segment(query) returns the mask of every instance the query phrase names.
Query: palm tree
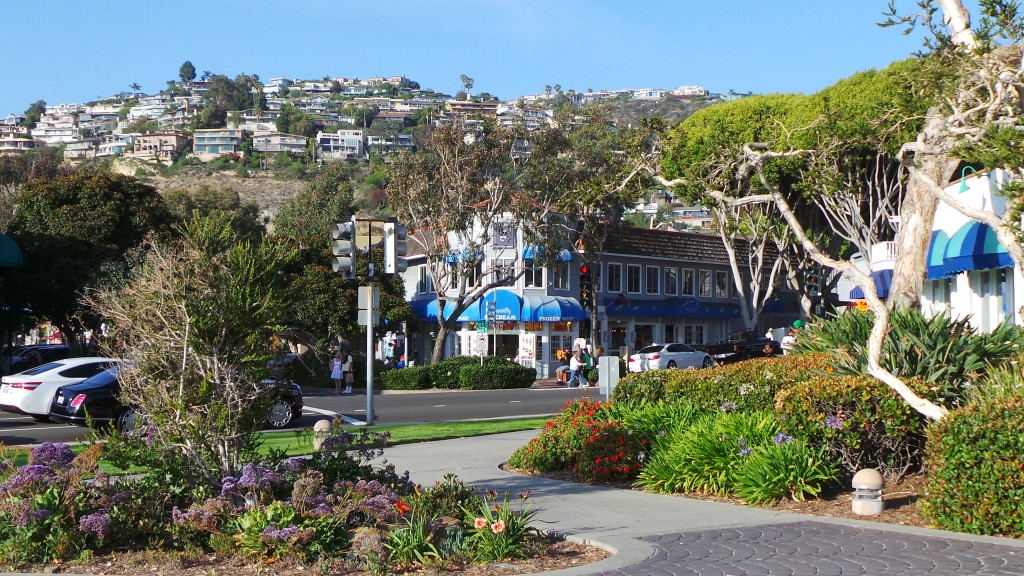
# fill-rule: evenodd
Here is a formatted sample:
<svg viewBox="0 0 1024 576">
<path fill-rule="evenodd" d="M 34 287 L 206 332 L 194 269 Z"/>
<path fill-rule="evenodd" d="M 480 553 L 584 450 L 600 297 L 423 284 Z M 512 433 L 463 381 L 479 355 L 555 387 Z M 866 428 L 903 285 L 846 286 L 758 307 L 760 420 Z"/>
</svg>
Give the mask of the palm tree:
<svg viewBox="0 0 1024 576">
<path fill-rule="evenodd" d="M 547 96 L 550 96 L 552 91 L 552 86 L 550 85 L 545 85 L 544 89 Z"/>
<path fill-rule="evenodd" d="M 142 86 L 137 83 L 138 82 L 134 82 L 129 85 L 133 92 L 133 94 L 137 95 Z"/>
</svg>

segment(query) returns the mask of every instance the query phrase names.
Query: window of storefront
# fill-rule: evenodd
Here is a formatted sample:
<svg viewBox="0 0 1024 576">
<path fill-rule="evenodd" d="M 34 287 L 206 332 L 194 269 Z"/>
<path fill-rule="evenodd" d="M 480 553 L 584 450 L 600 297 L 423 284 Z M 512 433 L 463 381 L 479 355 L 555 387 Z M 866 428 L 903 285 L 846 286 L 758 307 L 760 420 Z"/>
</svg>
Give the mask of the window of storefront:
<svg viewBox="0 0 1024 576">
<path fill-rule="evenodd" d="M 681 294 L 684 296 L 694 296 L 694 287 L 695 275 L 693 269 L 682 269 L 682 275 Z"/>
<path fill-rule="evenodd" d="M 647 266 L 645 270 L 646 274 L 646 294 L 660 294 L 660 267 L 654 266 Z"/>
<path fill-rule="evenodd" d="M 539 265 L 535 259 L 524 259 L 524 286 L 528 288 L 544 288 L 543 277 L 543 267 Z"/>
<path fill-rule="evenodd" d="M 627 265 L 627 292 L 639 294 L 641 291 L 641 265 Z"/>
<path fill-rule="evenodd" d="M 638 350 L 653 343 L 654 343 L 654 326 L 650 324 L 635 324 L 635 348 Z"/>
<path fill-rule="evenodd" d="M 684 326 L 683 333 L 683 340 L 685 344 L 696 345 L 705 343 L 704 325 L 696 324 L 688 324 Z"/>
<path fill-rule="evenodd" d="M 711 271 L 705 270 L 700 270 L 698 277 L 698 295 L 702 297 L 711 297 L 712 293 L 712 278 Z"/>
<path fill-rule="evenodd" d="M 627 341 L 627 323 L 624 321 L 609 321 L 608 323 L 610 334 L 611 347 L 616 350 L 621 347 L 629 344 Z"/>
<path fill-rule="evenodd" d="M 552 266 L 552 288 L 557 289 L 566 290 L 569 286 L 569 262 L 565 261 L 557 261 Z"/>
<path fill-rule="evenodd" d="M 607 291 L 611 293 L 622 292 L 622 264 L 607 264 Z"/>
<path fill-rule="evenodd" d="M 715 289 L 716 297 L 721 298 L 725 298 L 729 297 L 729 280 L 728 273 L 724 271 L 715 271 Z"/>
<path fill-rule="evenodd" d="M 510 284 L 515 275 L 514 260 L 505 258 L 507 259 L 495 259 L 493 266 L 493 276 L 494 282 L 501 283 L 505 282 Z"/>
<path fill-rule="evenodd" d="M 664 294 L 670 296 L 674 296 L 678 294 L 678 270 L 675 268 L 668 267 L 664 269 L 664 281 L 663 286 Z"/>
</svg>

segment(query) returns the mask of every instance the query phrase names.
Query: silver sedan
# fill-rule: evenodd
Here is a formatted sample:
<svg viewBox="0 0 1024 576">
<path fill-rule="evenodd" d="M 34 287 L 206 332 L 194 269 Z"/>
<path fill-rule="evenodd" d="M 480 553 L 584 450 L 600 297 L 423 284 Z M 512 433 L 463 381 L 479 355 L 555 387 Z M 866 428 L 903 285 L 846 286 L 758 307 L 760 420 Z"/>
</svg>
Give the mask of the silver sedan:
<svg viewBox="0 0 1024 576">
<path fill-rule="evenodd" d="M 706 368 L 714 365 L 714 361 L 708 353 L 696 350 L 689 345 L 677 343 L 656 344 L 645 347 L 629 357 L 628 368 L 629 372 L 640 372 L 648 370 L 684 368 Z"/>
</svg>

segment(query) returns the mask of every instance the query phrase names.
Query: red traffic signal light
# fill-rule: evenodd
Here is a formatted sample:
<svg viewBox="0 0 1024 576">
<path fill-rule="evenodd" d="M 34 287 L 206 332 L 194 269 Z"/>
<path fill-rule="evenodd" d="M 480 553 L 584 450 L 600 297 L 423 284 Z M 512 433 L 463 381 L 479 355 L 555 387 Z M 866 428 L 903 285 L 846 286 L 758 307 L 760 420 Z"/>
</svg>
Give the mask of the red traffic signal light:
<svg viewBox="0 0 1024 576">
<path fill-rule="evenodd" d="M 579 270 L 581 275 L 585 275 L 589 273 L 589 266 L 585 264 L 581 265 Z"/>
</svg>

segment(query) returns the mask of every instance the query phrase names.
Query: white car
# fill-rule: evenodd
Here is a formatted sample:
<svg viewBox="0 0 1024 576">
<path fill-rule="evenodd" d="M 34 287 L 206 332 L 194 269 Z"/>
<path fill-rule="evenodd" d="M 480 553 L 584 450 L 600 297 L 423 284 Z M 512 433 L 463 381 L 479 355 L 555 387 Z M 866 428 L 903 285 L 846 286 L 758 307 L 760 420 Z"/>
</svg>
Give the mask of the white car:
<svg viewBox="0 0 1024 576">
<path fill-rule="evenodd" d="M 0 379 L 0 410 L 29 415 L 38 421 L 44 422 L 49 421 L 48 414 L 55 392 L 59 387 L 78 383 L 120 362 L 118 359 L 95 357 L 81 357 L 53 361 Z"/>
<path fill-rule="evenodd" d="M 716 364 L 708 353 L 696 350 L 689 345 L 676 343 L 654 344 L 643 348 L 628 358 L 628 372 L 642 372 L 648 370 L 684 368 L 705 368 Z"/>
</svg>

